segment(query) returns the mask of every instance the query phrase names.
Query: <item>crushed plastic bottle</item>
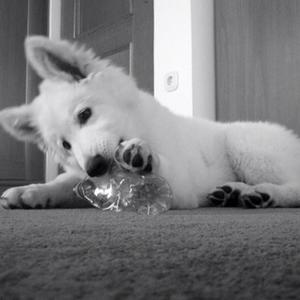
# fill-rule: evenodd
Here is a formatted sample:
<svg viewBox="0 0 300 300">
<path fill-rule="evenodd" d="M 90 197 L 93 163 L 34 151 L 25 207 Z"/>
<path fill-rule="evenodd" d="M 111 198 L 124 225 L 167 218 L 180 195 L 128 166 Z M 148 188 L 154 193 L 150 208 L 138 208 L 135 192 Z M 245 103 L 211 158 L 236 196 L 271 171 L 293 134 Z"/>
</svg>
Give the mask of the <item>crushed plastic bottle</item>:
<svg viewBox="0 0 300 300">
<path fill-rule="evenodd" d="M 135 211 L 141 214 L 151 215 L 155 215 L 169 210 L 173 196 L 171 188 L 165 179 L 159 176 L 152 174 L 146 174 L 142 175 L 125 170 L 116 164 L 111 170 L 108 178 L 100 177 L 87 178 L 75 186 L 74 189 L 75 194 L 80 197 L 89 201 L 93 206 L 103 210 L 120 211 Z"/>
</svg>

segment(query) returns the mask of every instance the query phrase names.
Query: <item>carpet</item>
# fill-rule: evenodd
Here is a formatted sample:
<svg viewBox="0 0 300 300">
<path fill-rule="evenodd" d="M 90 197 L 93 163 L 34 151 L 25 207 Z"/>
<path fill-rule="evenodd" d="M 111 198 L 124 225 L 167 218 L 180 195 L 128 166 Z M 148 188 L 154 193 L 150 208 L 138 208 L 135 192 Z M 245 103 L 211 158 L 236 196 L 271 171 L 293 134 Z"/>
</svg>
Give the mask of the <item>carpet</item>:
<svg viewBox="0 0 300 300">
<path fill-rule="evenodd" d="M 0 209 L 0 299 L 169 299 L 173 300 L 194 299 L 300 299 L 300 209 L 282 209 L 250 210 L 235 208 L 207 208 L 190 211 L 171 211 L 159 216 L 143 216 L 132 213 L 122 213 L 102 212 L 96 209 L 9 210 Z"/>
</svg>

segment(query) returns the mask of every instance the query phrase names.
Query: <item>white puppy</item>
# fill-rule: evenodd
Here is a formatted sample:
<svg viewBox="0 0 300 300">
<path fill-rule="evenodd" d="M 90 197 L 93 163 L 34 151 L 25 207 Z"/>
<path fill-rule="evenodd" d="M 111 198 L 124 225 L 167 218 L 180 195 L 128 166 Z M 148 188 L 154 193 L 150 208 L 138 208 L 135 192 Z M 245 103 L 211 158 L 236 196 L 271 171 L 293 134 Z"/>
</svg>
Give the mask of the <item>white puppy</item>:
<svg viewBox="0 0 300 300">
<path fill-rule="evenodd" d="M 40 94 L 31 104 L 0 111 L 0 124 L 17 139 L 35 142 L 42 150 L 51 152 L 66 171 L 50 183 L 11 188 L 2 195 L 1 204 L 7 208 L 62 207 L 76 207 L 85 205 L 73 196 L 72 187 L 87 174 L 91 176 L 105 176 L 117 146 L 122 142 L 123 150 L 119 154 L 125 166 L 136 172 L 154 172 L 164 177 L 171 185 L 174 195 L 173 208 L 193 208 L 210 205 L 227 206 L 241 206 L 254 208 L 273 207 L 291 207 L 300 206 L 300 142 L 296 135 L 279 125 L 264 123 L 221 123 L 177 116 L 161 105 L 150 95 L 138 89 L 134 80 L 127 75 L 119 68 L 94 56 L 92 51 L 79 48 L 64 41 L 51 41 L 44 37 L 31 37 L 26 40 L 26 53 L 29 63 L 44 80 L 40 86 Z"/>
</svg>

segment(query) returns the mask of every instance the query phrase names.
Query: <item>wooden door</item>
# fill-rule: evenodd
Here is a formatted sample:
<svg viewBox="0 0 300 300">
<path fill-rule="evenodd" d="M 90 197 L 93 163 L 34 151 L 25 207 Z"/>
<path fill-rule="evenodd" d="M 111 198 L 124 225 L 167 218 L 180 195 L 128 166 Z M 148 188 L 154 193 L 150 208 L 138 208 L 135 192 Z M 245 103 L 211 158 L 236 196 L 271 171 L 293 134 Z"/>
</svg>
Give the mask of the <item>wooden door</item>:
<svg viewBox="0 0 300 300">
<path fill-rule="evenodd" d="M 300 135 L 300 0 L 215 0 L 216 58 L 217 88 L 217 118 L 222 121 L 243 120 L 267 120 L 282 123 L 293 129 Z"/>
<path fill-rule="evenodd" d="M 16 0 L 0 0 L 0 104 L 0 109 L 10 106 L 20 105 L 31 101 L 37 93 L 38 78 L 28 66 L 26 63 L 24 53 L 24 40 L 27 34 L 47 34 L 47 10 L 48 6 L 47 1 L 35 0 L 22 1 Z M 20 185 L 36 182 L 40 182 L 44 180 L 44 155 L 33 145 L 17 141 L 1 130 L 0 133 L 0 192 L 11 186 Z"/>
<path fill-rule="evenodd" d="M 108 58 L 116 64 L 121 66 L 129 73 L 135 77 L 140 88 L 153 92 L 153 0 L 142 1 L 138 0 L 64 0 L 62 3 L 62 38 L 73 39 L 85 44 L 89 47 L 93 48 L 96 54 L 104 58 Z"/>
</svg>

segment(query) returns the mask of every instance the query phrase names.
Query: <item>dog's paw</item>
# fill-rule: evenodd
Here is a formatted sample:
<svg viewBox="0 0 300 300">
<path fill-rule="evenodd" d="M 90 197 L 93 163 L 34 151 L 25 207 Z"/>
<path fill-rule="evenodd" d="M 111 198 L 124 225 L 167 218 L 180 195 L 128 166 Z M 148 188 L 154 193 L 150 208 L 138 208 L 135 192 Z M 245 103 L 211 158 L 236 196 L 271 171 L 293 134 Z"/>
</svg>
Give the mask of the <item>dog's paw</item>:
<svg viewBox="0 0 300 300">
<path fill-rule="evenodd" d="M 208 195 L 209 201 L 215 206 L 229 207 L 241 206 L 247 208 L 265 208 L 274 206 L 274 202 L 273 198 L 267 191 L 263 191 L 256 186 L 251 186 L 244 183 L 238 182 L 231 182 L 217 188 Z"/>
<path fill-rule="evenodd" d="M 230 185 L 225 185 L 223 186 L 218 187 L 208 195 L 208 197 L 209 201 L 215 206 L 230 207 L 234 207 L 239 205 L 240 190 L 232 188 Z"/>
<path fill-rule="evenodd" d="M 122 142 L 116 151 L 115 156 L 116 161 L 125 169 L 135 172 L 151 172 L 153 167 L 153 156 L 150 148 L 148 144 L 144 141 L 136 138 L 130 140 Z"/>
<path fill-rule="evenodd" d="M 47 187 L 43 184 L 34 184 L 30 185 L 10 188 L 4 192 L 0 198 L 0 203 L 4 208 L 11 209 L 24 209 L 43 208 L 47 208 L 52 207 L 51 198 L 48 191 Z"/>
<path fill-rule="evenodd" d="M 265 208 L 270 207 L 274 205 L 274 201 L 272 199 L 269 194 L 265 193 L 261 193 L 257 191 L 254 192 L 249 194 L 245 194 L 241 196 L 241 200 L 242 206 L 244 206 L 246 208 Z"/>
</svg>

